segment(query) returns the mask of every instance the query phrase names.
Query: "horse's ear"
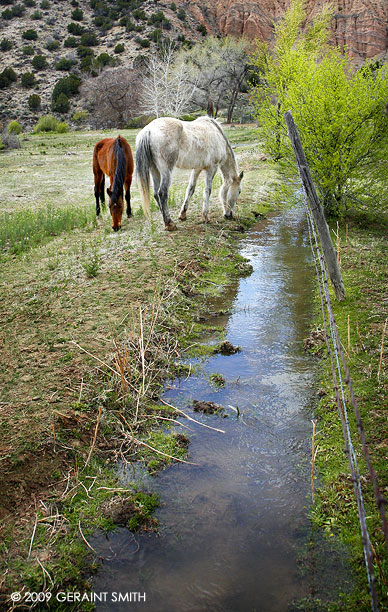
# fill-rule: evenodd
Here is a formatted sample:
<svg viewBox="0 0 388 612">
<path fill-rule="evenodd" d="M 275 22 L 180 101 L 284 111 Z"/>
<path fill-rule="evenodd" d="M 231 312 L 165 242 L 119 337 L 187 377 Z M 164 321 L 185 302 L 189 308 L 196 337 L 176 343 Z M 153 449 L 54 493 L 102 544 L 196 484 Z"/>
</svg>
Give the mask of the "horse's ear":
<svg viewBox="0 0 388 612">
<path fill-rule="evenodd" d="M 239 176 L 239 180 L 241 181 L 243 177 L 244 173 L 243 171 L 242 171 Z"/>
<path fill-rule="evenodd" d="M 111 196 L 112 194 L 112 192 L 110 188 L 108 186 L 107 191 L 108 195 Z"/>
</svg>

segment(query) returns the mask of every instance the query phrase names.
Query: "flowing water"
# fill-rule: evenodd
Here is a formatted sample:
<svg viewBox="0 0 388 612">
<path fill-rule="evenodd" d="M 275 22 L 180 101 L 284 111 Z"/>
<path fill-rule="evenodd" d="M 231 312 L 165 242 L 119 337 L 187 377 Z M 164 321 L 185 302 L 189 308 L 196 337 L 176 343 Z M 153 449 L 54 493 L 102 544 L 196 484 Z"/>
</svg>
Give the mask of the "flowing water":
<svg viewBox="0 0 388 612">
<path fill-rule="evenodd" d="M 311 402 L 314 365 L 310 356 L 303 352 L 303 340 L 308 333 L 311 317 L 313 272 L 301 212 L 288 212 L 256 224 L 242 241 L 240 251 L 253 265 L 252 275 L 239 281 L 212 306 L 216 309 L 231 308 L 231 315 L 212 318 L 214 324 L 226 323 L 227 340 L 241 347 L 241 352 L 230 356 L 214 355 L 208 360 L 200 373 L 184 381 L 175 381 L 165 392 L 165 399 L 191 413 L 191 400 L 213 401 L 225 407 L 227 418 L 193 414 L 204 423 L 223 429 L 225 433 L 218 433 L 184 420 L 190 427 L 189 459 L 195 466 L 179 464 L 170 467 L 155 478 L 145 477 L 145 487 L 160 494 L 163 504 L 157 514 L 161 526 L 159 534 L 133 535 L 121 528 L 107 538 L 100 534 L 92 544 L 106 558 L 94 584 L 94 591 L 146 593 L 146 603 L 99 603 L 96 610 L 146 610 L 152 612 L 287 612 L 293 600 L 308 595 L 317 577 L 298 570 L 297 561 L 308 539 L 309 527 L 307 516 L 310 486 Z M 208 376 L 216 371 L 226 379 L 224 388 L 216 388 Z M 335 562 L 325 570 L 329 582 L 338 574 Z M 122 477 L 133 480 L 133 473 Z"/>
</svg>

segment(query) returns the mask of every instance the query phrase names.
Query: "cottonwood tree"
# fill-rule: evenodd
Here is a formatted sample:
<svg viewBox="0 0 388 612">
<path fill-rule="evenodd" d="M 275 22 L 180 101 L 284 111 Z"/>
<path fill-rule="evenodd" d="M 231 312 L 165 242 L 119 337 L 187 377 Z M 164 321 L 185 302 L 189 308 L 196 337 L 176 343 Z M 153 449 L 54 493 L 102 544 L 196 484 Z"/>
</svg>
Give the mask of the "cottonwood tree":
<svg viewBox="0 0 388 612">
<path fill-rule="evenodd" d="M 227 109 L 227 121 L 231 123 L 238 98 L 242 92 L 247 91 L 247 77 L 252 67 L 248 53 L 251 44 L 246 40 L 227 37 L 220 39 L 210 36 L 203 43 L 195 45 L 192 49 L 182 49 L 179 54 L 179 61 L 186 65 L 187 78 L 194 85 L 193 102 L 199 108 L 207 108 L 209 104 L 213 109 L 215 117 L 222 106 Z"/>
<path fill-rule="evenodd" d="M 262 71 L 261 83 L 253 89 L 252 96 L 268 152 L 280 159 L 284 170 L 293 169 L 295 161 L 283 117 L 284 111 L 291 110 L 297 125 L 315 183 L 326 212 L 332 215 L 340 215 L 352 206 L 362 210 L 368 207 L 388 208 L 388 116 L 383 112 L 388 96 L 387 70 L 370 63 L 357 70 L 352 65 L 348 57 L 337 48 L 328 45 L 331 10 L 321 12 L 310 27 L 303 29 L 306 17 L 302 0 L 293 0 L 283 19 L 275 28 L 275 42 L 272 50 L 260 45 L 254 59 L 255 66 Z"/>
<path fill-rule="evenodd" d="M 149 57 L 143 82 L 142 100 L 144 111 L 148 114 L 158 117 L 165 115 L 177 117 L 190 110 L 191 102 L 196 85 L 194 80 L 187 78 L 187 67 L 182 59 L 176 58 L 176 48 L 173 44 L 164 45 L 163 47 Z"/>
<path fill-rule="evenodd" d="M 108 68 L 102 71 L 98 77 L 92 77 L 86 80 L 81 87 L 80 93 L 85 100 L 91 115 L 99 127 L 125 127 L 131 118 L 138 115 L 142 112 L 141 98 L 142 94 L 142 78 L 139 70 L 120 67 L 118 68 Z"/>
</svg>

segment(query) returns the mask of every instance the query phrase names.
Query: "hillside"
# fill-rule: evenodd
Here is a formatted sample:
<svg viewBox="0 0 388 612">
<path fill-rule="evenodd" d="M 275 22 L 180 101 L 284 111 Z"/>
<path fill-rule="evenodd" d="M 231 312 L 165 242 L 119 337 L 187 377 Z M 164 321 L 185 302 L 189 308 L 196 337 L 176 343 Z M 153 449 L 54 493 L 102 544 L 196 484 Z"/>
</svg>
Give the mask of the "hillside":
<svg viewBox="0 0 388 612">
<path fill-rule="evenodd" d="M 55 82 L 71 73 L 77 74 L 83 79 L 98 72 L 106 65 L 132 66 L 136 57 L 147 54 L 154 49 L 161 36 L 181 43 L 186 40 L 199 42 L 206 34 L 243 36 L 271 41 L 273 34 L 273 23 L 282 16 L 290 0 L 268 0 L 240 2 L 235 0 L 194 0 L 190 2 L 179 0 L 175 2 L 151 0 L 73 0 L 69 1 L 49 0 L 0 0 L 0 45 L 1 71 L 12 67 L 11 81 L 3 83 L 0 73 L 0 120 L 18 119 L 24 126 L 35 122 L 37 116 L 50 111 L 51 97 Z M 357 63 L 374 56 L 385 58 L 388 47 L 388 3 L 382 0 L 338 0 L 334 3 L 336 11 L 332 23 L 332 42 L 346 48 Z M 309 21 L 322 6 L 325 0 L 310 0 Z M 82 109 L 82 103 L 76 95 L 72 100 L 67 118 L 71 117 L 74 111 Z M 32 93 L 40 97 L 40 106 L 31 109 L 28 100 Z"/>
<path fill-rule="evenodd" d="M 10 0 L 0 0 L 0 17 L 22 7 L 23 13 L 8 19 L 0 18 L 0 44 L 1 72 L 5 68 L 13 68 L 18 79 L 0 90 L 0 119 L 16 118 L 21 122 L 30 122 L 34 116 L 28 105 L 28 98 L 33 92 L 41 97 L 41 107 L 35 114 L 50 112 L 51 94 L 56 82 L 70 73 L 76 73 L 83 79 L 107 65 L 117 65 L 132 66 L 134 58 L 155 48 L 160 35 L 179 42 L 186 39 L 199 40 L 203 35 L 197 29 L 199 21 L 184 8 L 186 3 L 174 4 L 169 2 L 126 0 L 105 2 L 84 0 L 61 1 L 57 0 L 24 0 L 23 4 Z M 21 76 L 27 73 L 33 73 L 36 82 L 31 86 L 23 86 Z M 43 68 L 36 67 L 36 56 L 44 56 Z M 71 114 L 77 107 L 77 99 L 72 99 Z M 81 32 L 92 33 L 94 38 L 85 39 Z M 25 34 L 32 29 L 36 34 Z"/>
</svg>

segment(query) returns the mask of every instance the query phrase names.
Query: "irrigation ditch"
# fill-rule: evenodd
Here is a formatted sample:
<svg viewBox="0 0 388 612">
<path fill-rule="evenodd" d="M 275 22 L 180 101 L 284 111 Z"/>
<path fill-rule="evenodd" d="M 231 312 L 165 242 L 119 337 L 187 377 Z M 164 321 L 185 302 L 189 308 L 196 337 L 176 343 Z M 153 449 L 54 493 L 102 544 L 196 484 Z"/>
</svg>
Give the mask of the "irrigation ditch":
<svg viewBox="0 0 388 612">
<path fill-rule="evenodd" d="M 2 376 L 3 457 L 0 493 L 3 538 L 1 598 L 6 610 L 11 608 L 9 592 L 43 591 L 48 598 L 29 607 L 37 609 L 120 609 L 117 602 L 57 603 L 54 595 L 60 591 L 146 591 L 148 610 L 329 610 L 368 611 L 369 599 L 346 459 L 322 342 L 308 235 L 301 211 L 289 210 L 262 220 L 270 205 L 276 174 L 257 153 L 257 131 L 244 128 L 229 131 L 246 181 L 235 222 L 225 223 L 214 209 L 209 227 L 198 224 L 200 196 L 194 201 L 188 221 L 172 237 L 143 221 L 134 196 L 135 218 L 117 235 L 112 235 L 108 216 L 98 224 L 84 217 L 91 198 L 85 196 L 90 180 L 90 152 L 97 134 L 54 135 L 26 141 L 23 150 L 7 156 L 3 195 L 10 223 L 18 168 L 23 163 L 34 168 L 54 220 L 53 184 L 49 170 L 63 160 L 64 185 L 55 183 L 68 198 L 67 184 L 77 167 L 80 179 L 74 194 L 82 203 L 81 224 L 74 207 L 70 227 L 43 235 L 31 246 L 25 236 L 20 238 L 26 194 L 20 193 L 21 206 L 15 217 L 16 250 L 2 252 L 1 308 Z M 378 473 L 386 474 L 384 437 L 386 384 L 385 357 L 380 322 L 384 320 L 385 237 L 381 228 L 343 225 L 340 238 L 347 298 L 344 307 L 334 304 L 342 338 L 347 336 L 348 317 L 358 324 L 346 351 L 357 370 L 357 386 Z M 366 478 L 363 482 L 380 598 L 384 588 L 383 544 Z M 311 419 L 315 405 L 318 487 L 311 507 Z M 176 211 L 186 177 L 177 175 L 170 208 Z M 28 209 L 32 227 L 45 213 Z M 222 354 L 225 340 L 238 349 Z M 210 406 L 213 414 L 201 413 L 200 405 Z M 135 130 L 123 135 L 133 144 Z"/>
</svg>

